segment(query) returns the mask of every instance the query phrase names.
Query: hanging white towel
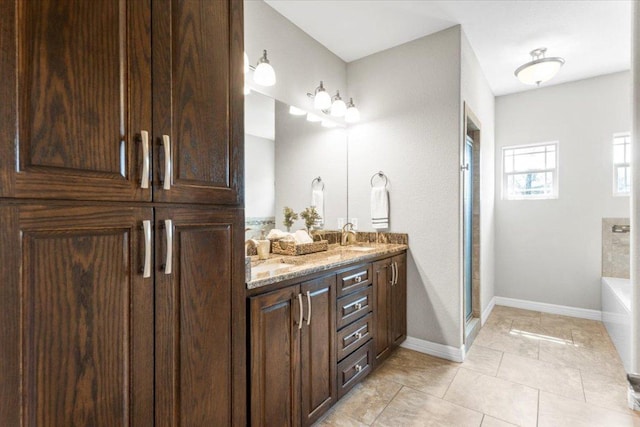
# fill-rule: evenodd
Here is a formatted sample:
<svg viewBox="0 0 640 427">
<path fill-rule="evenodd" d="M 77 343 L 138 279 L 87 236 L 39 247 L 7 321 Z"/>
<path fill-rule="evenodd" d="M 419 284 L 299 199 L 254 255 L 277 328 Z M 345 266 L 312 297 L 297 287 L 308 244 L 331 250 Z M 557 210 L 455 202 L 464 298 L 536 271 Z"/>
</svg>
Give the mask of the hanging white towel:
<svg viewBox="0 0 640 427">
<path fill-rule="evenodd" d="M 388 193 L 385 186 L 380 186 L 378 187 L 372 187 L 371 192 L 371 217 L 372 227 L 375 229 L 385 229 L 389 227 L 389 202 Z"/>
<path fill-rule="evenodd" d="M 324 222 L 324 193 L 323 189 L 312 189 L 311 200 L 311 206 L 315 207 L 320 217 L 314 224 L 316 226 L 323 226 Z"/>
</svg>

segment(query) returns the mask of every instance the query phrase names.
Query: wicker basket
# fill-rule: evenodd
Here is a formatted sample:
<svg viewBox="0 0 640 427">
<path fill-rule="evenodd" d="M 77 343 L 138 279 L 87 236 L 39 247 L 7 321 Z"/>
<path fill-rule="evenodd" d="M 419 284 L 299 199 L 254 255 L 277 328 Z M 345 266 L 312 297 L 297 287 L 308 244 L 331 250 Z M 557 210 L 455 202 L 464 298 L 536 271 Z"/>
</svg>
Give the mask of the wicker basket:
<svg viewBox="0 0 640 427">
<path fill-rule="evenodd" d="M 328 250 L 328 240 L 323 240 L 311 243 L 297 244 L 293 241 L 280 240 L 278 241 L 272 242 L 272 252 L 278 254 L 295 256 L 308 254 L 317 252 L 326 251 Z"/>
</svg>

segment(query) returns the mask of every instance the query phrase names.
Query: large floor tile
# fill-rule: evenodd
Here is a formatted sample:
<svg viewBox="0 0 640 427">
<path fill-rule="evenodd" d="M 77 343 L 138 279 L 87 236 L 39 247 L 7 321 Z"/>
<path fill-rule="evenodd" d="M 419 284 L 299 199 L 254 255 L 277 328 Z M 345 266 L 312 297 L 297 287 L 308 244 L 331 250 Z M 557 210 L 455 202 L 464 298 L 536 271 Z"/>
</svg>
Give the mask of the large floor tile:
<svg viewBox="0 0 640 427">
<path fill-rule="evenodd" d="M 624 374 L 624 369 L 619 359 L 610 354 L 572 345 L 562 345 L 551 342 L 541 341 L 540 346 L 539 359 L 551 363 L 579 369 L 583 371 L 609 376 L 617 378 Z"/>
<path fill-rule="evenodd" d="M 401 426 L 436 426 L 479 427 L 483 417 L 482 413 L 465 408 L 404 386 L 401 390 L 381 414 L 373 425 L 394 427 Z"/>
<path fill-rule="evenodd" d="M 497 331 L 483 328 L 478 335 L 473 343 L 496 350 L 510 353 L 533 358 L 538 358 L 539 340 L 529 337 L 513 334 L 509 331 Z"/>
<path fill-rule="evenodd" d="M 609 336 L 606 332 L 596 332 L 580 330 L 572 330 L 572 334 L 574 345 L 576 346 L 603 353 L 619 359 L 619 357 L 614 345 Z"/>
<path fill-rule="evenodd" d="M 316 427 L 368 427 L 369 425 L 356 420 L 342 414 L 338 414 L 332 411 L 323 418 L 313 425 Z"/>
<path fill-rule="evenodd" d="M 589 372 L 581 372 L 585 396 L 587 403 L 612 409 L 631 414 L 633 412 L 628 408 L 627 399 L 627 384 L 626 379 L 622 376 L 615 378 L 596 374 Z"/>
<path fill-rule="evenodd" d="M 538 319 L 541 317 L 541 313 L 536 311 L 525 310 L 511 307 L 496 305 L 492 311 L 490 317 L 505 318 L 513 320 L 518 319 Z"/>
<path fill-rule="evenodd" d="M 620 412 L 607 409 L 542 391 L 540 394 L 540 399 L 538 427 L 635 427 L 640 426 L 640 418 L 625 414 Z"/>
<path fill-rule="evenodd" d="M 529 337 L 533 339 L 543 340 L 558 341 L 569 343 L 572 343 L 572 331 L 569 327 L 546 325 L 541 324 L 540 319 L 517 319 L 512 322 L 511 332 L 520 334 L 522 336 Z"/>
<path fill-rule="evenodd" d="M 492 417 L 488 415 L 484 415 L 484 417 L 482 421 L 481 427 L 514 427 L 515 425 L 499 419 Z"/>
<path fill-rule="evenodd" d="M 540 321 L 542 326 L 547 326 L 567 328 L 574 330 L 581 330 L 587 332 L 592 332 L 601 333 L 605 331 L 603 324 L 599 321 L 552 314 L 546 313 L 541 313 Z"/>
<path fill-rule="evenodd" d="M 333 410 L 336 415 L 343 415 L 368 425 L 370 425 L 400 390 L 403 385 L 388 380 L 376 372 L 360 384 L 339 402 Z"/>
<path fill-rule="evenodd" d="M 505 353 L 497 375 L 497 377 L 513 382 L 529 386 L 538 389 L 558 394 L 570 398 L 575 399 L 584 400 L 580 371 L 574 368 L 556 365 L 542 361 Z"/>
<path fill-rule="evenodd" d="M 538 398 L 538 391 L 532 388 L 501 379 L 489 376 L 473 371 L 461 368 L 446 393 L 444 399 L 448 401 L 521 426 L 536 426 L 536 422 Z"/>
<path fill-rule="evenodd" d="M 469 352 L 466 356 L 464 361 L 462 367 L 483 373 L 492 376 L 496 376 L 503 355 L 502 351 L 491 349 L 474 343 Z"/>
</svg>

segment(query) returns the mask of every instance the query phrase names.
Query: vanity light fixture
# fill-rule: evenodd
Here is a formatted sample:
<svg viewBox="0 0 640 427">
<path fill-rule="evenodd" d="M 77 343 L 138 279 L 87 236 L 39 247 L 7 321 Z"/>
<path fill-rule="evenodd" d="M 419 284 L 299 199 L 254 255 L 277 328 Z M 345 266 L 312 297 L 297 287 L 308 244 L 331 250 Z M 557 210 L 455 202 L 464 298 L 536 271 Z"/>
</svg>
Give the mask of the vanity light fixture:
<svg viewBox="0 0 640 427">
<path fill-rule="evenodd" d="M 290 106 L 289 111 L 290 114 L 296 116 L 302 116 L 308 113 L 306 111 L 294 106 Z"/>
<path fill-rule="evenodd" d="M 310 122 L 319 122 L 323 120 L 317 115 L 312 113 L 307 113 L 306 120 Z"/>
<path fill-rule="evenodd" d="M 272 86 L 276 84 L 276 74 L 267 57 L 267 50 L 263 50 L 263 54 L 258 61 L 257 65 L 254 69 L 254 73 L 253 78 L 254 82 L 262 86 Z"/>
<path fill-rule="evenodd" d="M 360 114 L 354 103 L 352 98 L 350 98 L 345 114 L 345 122 L 350 123 L 354 123 L 359 121 L 360 119 Z"/>
<path fill-rule="evenodd" d="M 323 85 L 323 81 L 320 81 L 319 85 L 315 90 L 313 97 L 314 101 L 314 108 L 320 110 L 328 110 L 331 106 L 331 97 L 326 90 Z"/>
<path fill-rule="evenodd" d="M 345 115 L 347 107 L 345 103 L 340 96 L 340 95 L 339 91 L 336 91 L 336 95 L 333 97 L 333 101 L 331 105 L 331 115 L 337 117 L 341 117 Z"/>
<path fill-rule="evenodd" d="M 535 85 L 539 86 L 540 84 L 549 80 L 555 76 L 565 62 L 563 58 L 559 57 L 545 57 L 546 48 L 542 47 L 531 51 L 530 53 L 532 60 L 517 68 L 514 73 L 517 78 L 524 84 Z"/>
</svg>

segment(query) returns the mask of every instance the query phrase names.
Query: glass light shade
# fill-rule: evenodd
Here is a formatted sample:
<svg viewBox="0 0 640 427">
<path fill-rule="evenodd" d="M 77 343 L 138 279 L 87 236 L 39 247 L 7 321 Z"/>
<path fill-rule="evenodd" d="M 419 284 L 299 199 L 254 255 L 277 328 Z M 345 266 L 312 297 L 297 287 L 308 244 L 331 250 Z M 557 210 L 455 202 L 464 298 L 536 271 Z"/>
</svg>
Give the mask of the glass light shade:
<svg viewBox="0 0 640 427">
<path fill-rule="evenodd" d="M 296 116 L 302 116 L 306 114 L 306 111 L 303 110 L 294 106 L 290 106 L 289 111 L 290 114 Z"/>
<path fill-rule="evenodd" d="M 331 106 L 331 98 L 329 94 L 323 89 L 321 89 L 316 92 L 314 99 L 314 108 L 321 110 L 328 110 Z"/>
<path fill-rule="evenodd" d="M 331 115 L 337 117 L 341 117 L 345 115 L 347 108 L 346 104 L 345 103 L 342 99 L 339 98 L 334 100 L 331 106 Z"/>
<path fill-rule="evenodd" d="M 308 113 L 306 117 L 306 120 L 310 122 L 320 122 L 322 119 L 318 116 L 317 115 L 312 113 Z"/>
<path fill-rule="evenodd" d="M 532 85 L 538 85 L 551 79 L 556 75 L 564 63 L 563 58 L 544 58 L 542 59 L 534 60 L 518 68 L 515 72 L 515 74 L 522 83 Z"/>
<path fill-rule="evenodd" d="M 253 78 L 254 82 L 262 86 L 272 86 L 276 84 L 276 77 L 275 72 L 272 66 L 267 62 L 260 62 L 257 66 L 254 72 Z"/>
<path fill-rule="evenodd" d="M 245 74 L 249 72 L 250 67 L 249 66 L 249 60 L 248 56 L 246 52 L 244 52 L 244 72 Z"/>
<path fill-rule="evenodd" d="M 356 108 L 352 98 L 351 98 L 347 107 L 345 114 L 345 122 L 350 123 L 354 123 L 359 121 L 360 119 L 360 114 L 358 109 Z"/>
<path fill-rule="evenodd" d="M 327 128 L 334 128 L 337 126 L 336 123 L 333 122 L 328 120 L 322 120 L 321 126 Z"/>
</svg>

